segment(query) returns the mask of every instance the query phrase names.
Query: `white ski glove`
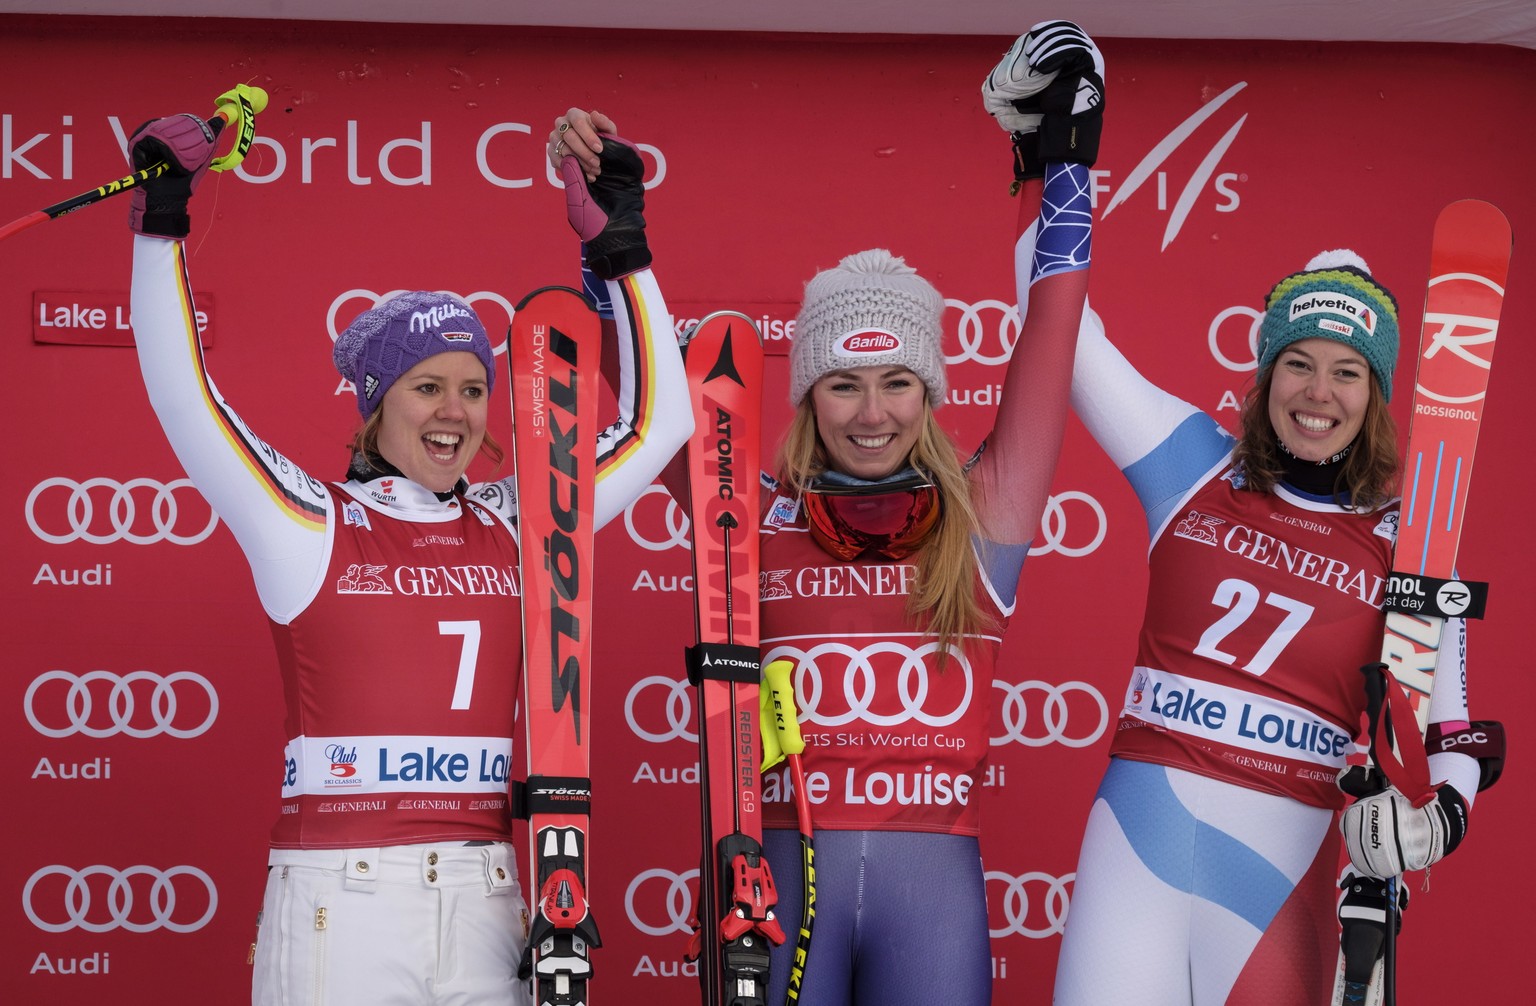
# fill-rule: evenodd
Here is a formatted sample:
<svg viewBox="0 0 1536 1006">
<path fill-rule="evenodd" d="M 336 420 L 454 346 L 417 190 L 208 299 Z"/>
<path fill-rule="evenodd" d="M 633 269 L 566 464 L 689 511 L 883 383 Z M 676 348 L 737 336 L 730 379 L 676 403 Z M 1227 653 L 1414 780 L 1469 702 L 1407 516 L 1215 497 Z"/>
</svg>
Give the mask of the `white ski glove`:
<svg viewBox="0 0 1536 1006">
<path fill-rule="evenodd" d="M 1039 23 L 1017 39 L 983 83 L 982 95 L 985 108 L 1007 132 L 1028 134 L 1038 129 L 1042 118 L 1040 96 L 1064 70 L 1069 73 L 1089 70 L 1099 78 L 1096 88 L 1086 77 L 1075 85 L 1071 114 L 1081 114 L 1101 104 L 1104 65 L 1101 53 L 1082 29 L 1072 22 L 1058 20 Z"/>
<path fill-rule="evenodd" d="M 1092 166 L 1096 161 L 1101 133 L 1104 101 L 1104 62 L 1098 49 L 1082 29 L 1070 21 L 1041 22 L 1018 39 L 981 85 L 984 107 L 1013 138 L 1015 190 L 1026 179 L 1043 177 L 1046 163 L 1063 162 Z"/>
<path fill-rule="evenodd" d="M 1434 799 L 1421 808 L 1414 808 L 1409 800 L 1394 787 L 1358 800 L 1345 809 L 1340 824 L 1351 863 L 1356 870 L 1369 877 L 1384 879 L 1428 867 L 1455 849 L 1466 833 L 1468 818 L 1466 802 L 1452 786 L 1440 785 Z"/>
</svg>

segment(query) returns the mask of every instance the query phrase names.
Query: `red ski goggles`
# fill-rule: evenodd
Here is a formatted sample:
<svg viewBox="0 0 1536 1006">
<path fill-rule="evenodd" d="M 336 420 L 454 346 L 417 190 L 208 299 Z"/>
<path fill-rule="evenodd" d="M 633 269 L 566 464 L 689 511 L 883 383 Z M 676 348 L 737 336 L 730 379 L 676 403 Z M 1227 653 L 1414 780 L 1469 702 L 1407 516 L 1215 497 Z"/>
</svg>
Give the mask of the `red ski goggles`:
<svg viewBox="0 0 1536 1006">
<path fill-rule="evenodd" d="M 936 486 L 919 477 L 901 482 L 867 486 L 819 485 L 806 491 L 803 498 L 809 528 L 816 541 L 831 555 L 844 561 L 850 561 L 868 552 L 892 560 L 904 558 L 920 548 L 942 513 L 942 499 Z"/>
</svg>

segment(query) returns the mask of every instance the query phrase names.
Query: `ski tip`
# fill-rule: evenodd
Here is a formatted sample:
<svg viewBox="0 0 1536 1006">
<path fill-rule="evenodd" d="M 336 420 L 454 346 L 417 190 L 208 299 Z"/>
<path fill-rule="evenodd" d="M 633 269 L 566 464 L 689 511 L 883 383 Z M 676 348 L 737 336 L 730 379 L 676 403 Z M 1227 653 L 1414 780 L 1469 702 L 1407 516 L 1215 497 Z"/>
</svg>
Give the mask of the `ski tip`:
<svg viewBox="0 0 1536 1006">
<path fill-rule="evenodd" d="M 548 297 L 557 300 L 566 296 L 573 297 L 588 309 L 595 311 L 595 306 L 581 291 L 562 285 L 550 285 L 535 289 L 523 297 L 516 305 L 513 313 L 522 311 L 535 300 L 544 297 Z"/>
<path fill-rule="evenodd" d="M 691 341 L 693 337 L 702 332 L 708 332 L 721 325 L 729 327 L 745 326 L 757 339 L 760 344 L 762 340 L 761 333 L 755 320 L 740 312 L 731 310 L 719 310 L 711 313 L 702 318 L 689 332 L 685 341 Z"/>
<path fill-rule="evenodd" d="M 1511 226 L 1506 215 L 1494 204 L 1480 199 L 1468 198 L 1452 202 L 1442 209 L 1437 219 L 1436 229 L 1446 226 L 1476 228 L 1484 241 L 1502 240 L 1507 243 L 1511 238 Z"/>
</svg>

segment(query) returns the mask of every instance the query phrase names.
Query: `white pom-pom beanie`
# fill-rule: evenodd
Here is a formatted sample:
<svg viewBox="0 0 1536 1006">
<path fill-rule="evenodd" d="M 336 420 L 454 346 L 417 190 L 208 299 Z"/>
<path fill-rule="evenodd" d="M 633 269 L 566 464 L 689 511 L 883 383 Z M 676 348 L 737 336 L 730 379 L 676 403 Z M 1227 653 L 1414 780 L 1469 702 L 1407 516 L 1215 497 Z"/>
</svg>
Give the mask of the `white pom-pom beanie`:
<svg viewBox="0 0 1536 1006">
<path fill-rule="evenodd" d="M 820 272 L 808 284 L 796 322 L 790 356 L 790 403 L 798 405 L 818 379 L 833 371 L 869 366 L 904 366 L 916 374 L 926 387 L 932 407 L 941 406 L 947 387 L 940 321 L 945 304 L 940 294 L 900 258 L 883 249 L 871 249 L 845 257 L 837 267 Z"/>
</svg>

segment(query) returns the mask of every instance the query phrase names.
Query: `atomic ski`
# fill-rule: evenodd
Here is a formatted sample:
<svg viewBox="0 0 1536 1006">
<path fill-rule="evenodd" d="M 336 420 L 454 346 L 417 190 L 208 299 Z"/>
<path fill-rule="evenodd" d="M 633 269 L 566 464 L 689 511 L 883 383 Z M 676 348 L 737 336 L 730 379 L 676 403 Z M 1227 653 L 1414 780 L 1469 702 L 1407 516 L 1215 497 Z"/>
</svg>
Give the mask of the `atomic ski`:
<svg viewBox="0 0 1536 1006">
<path fill-rule="evenodd" d="M 701 321 L 687 344 L 686 367 L 696 426 L 687 453 L 694 582 L 696 644 L 687 651 L 688 678 L 695 687 L 700 753 L 702 849 L 696 929 L 688 956 L 698 958 L 705 1003 L 711 1006 L 762 1006 L 766 997 L 770 944 L 785 940 L 774 912 L 777 896 L 761 846 L 758 618 L 758 489 L 762 355 L 760 335 L 750 318 L 723 311 Z"/>
<path fill-rule="evenodd" d="M 577 291 L 551 286 L 528 295 L 514 312 L 510 343 L 524 646 L 523 716 L 525 725 L 527 778 L 522 809 L 529 822 L 531 930 L 519 972 L 523 979 L 533 978 L 535 1006 L 580 1006 L 587 1002 L 586 984 L 592 973 L 589 950 L 601 943 L 587 897 L 587 846 L 591 791 L 589 742 L 591 627 L 595 582 L 592 565 L 595 510 L 598 376 L 601 344 L 600 318 Z"/>
<path fill-rule="evenodd" d="M 1397 687 L 1386 686 L 1373 737 L 1372 756 L 1385 775 L 1411 798 L 1429 788 L 1422 746 L 1445 618 L 1481 616 L 1486 586 L 1456 580 L 1455 562 L 1511 253 L 1511 229 L 1501 211 L 1486 202 L 1465 199 L 1448 205 L 1435 224 L 1404 471 L 1398 530 L 1385 607 L 1387 611 L 1381 664 Z M 1340 1006 L 1394 1001 L 1392 945 L 1397 913 L 1386 908 L 1399 898 L 1395 882 L 1356 877 L 1340 905 L 1341 947 L 1333 1002 Z M 1385 729 L 1395 705 L 1401 709 L 1396 725 L 1403 743 Z"/>
</svg>

